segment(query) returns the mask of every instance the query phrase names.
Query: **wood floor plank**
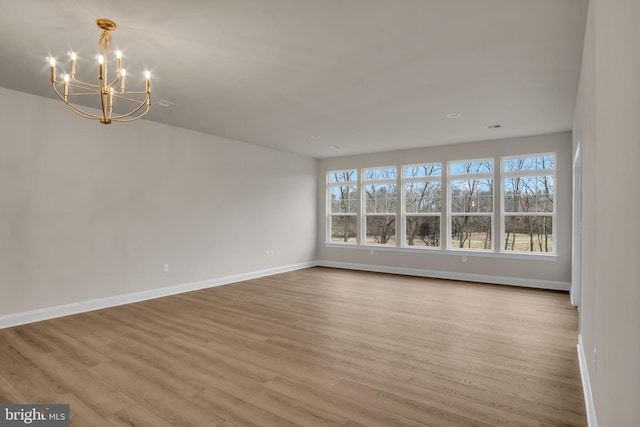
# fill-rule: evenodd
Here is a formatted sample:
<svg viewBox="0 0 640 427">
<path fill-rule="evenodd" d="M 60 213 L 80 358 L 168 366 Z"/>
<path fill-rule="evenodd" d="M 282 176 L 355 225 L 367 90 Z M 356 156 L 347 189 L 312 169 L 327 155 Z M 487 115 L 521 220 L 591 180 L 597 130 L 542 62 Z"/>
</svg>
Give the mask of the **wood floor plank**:
<svg viewBox="0 0 640 427">
<path fill-rule="evenodd" d="M 283 358 L 281 355 L 270 351 L 265 347 L 256 348 L 250 347 L 245 347 L 238 351 L 222 349 L 217 351 L 228 358 L 237 358 L 248 363 L 254 363 L 258 366 L 271 370 L 279 374 L 296 380 L 302 383 L 307 384 L 323 389 L 328 389 L 338 383 L 342 378 L 324 369 L 320 366 L 316 366 L 307 364 L 298 358 L 294 354 L 290 354 Z"/>
<path fill-rule="evenodd" d="M 109 416 L 106 418 L 113 427 L 129 427 L 142 426 L 165 427 L 173 427 L 170 423 L 161 418 L 156 414 L 149 410 L 139 405 L 134 405 Z"/>
<path fill-rule="evenodd" d="M 462 386 L 440 381 L 418 382 L 420 383 L 402 381 L 370 372 L 348 367 L 341 370 L 341 374 L 355 382 L 371 386 L 393 394 L 430 405 L 464 417 L 468 417 L 475 420 L 479 423 L 487 423 L 494 426 L 518 426 L 535 425 L 535 420 L 511 411 L 504 407 L 497 407 L 491 404 L 494 400 L 500 400 L 501 396 L 494 393 L 489 402 L 485 402 L 479 395 L 476 389 L 470 386 Z"/>
<path fill-rule="evenodd" d="M 356 359 L 342 359 L 340 363 L 351 363 L 366 370 L 376 371 L 382 375 L 406 381 L 410 381 L 419 377 L 426 381 L 433 381 L 437 379 L 443 379 L 448 382 L 455 382 L 466 385 L 471 384 L 478 387 L 515 394 L 518 389 L 517 384 L 507 380 L 477 374 L 476 372 L 442 366 L 435 366 L 431 364 L 400 357 L 374 358 L 367 359 L 361 356 Z M 329 373 L 335 365 L 327 366 L 325 361 L 320 355 L 315 355 L 310 351 L 298 350 L 291 346 L 285 349 L 280 349 L 276 346 L 268 346 L 272 343 L 268 341 L 259 345 L 260 351 L 280 356 L 287 355 L 295 356 L 299 361 L 323 367 Z"/>
<path fill-rule="evenodd" d="M 161 341 L 161 350 L 168 351 L 168 346 L 172 346 L 175 351 L 181 351 L 201 361 L 206 367 L 213 367 L 217 369 L 221 372 L 232 374 L 261 384 L 273 378 L 278 375 L 274 371 L 262 367 L 252 362 L 247 362 L 239 358 L 224 357 L 214 350 L 209 350 L 209 343 L 205 346 L 199 346 L 181 337 L 171 337 Z M 244 347 L 232 347 L 243 351 Z M 223 347 L 227 350 L 231 347 Z"/>
<path fill-rule="evenodd" d="M 492 427 L 492 424 L 485 423 L 474 419 L 451 412 L 436 406 L 428 404 L 423 401 L 416 400 L 404 397 L 390 392 L 356 383 L 352 381 L 344 380 L 331 389 L 332 392 L 337 394 L 362 403 L 372 405 L 378 408 L 386 410 L 393 413 L 399 412 L 406 418 L 417 421 L 426 425 L 442 427 L 452 427 L 464 425 L 480 427 Z M 528 425 L 534 427 L 534 423 L 532 420 Z M 520 427 L 527 427 L 527 424 L 520 424 Z"/>
<path fill-rule="evenodd" d="M 19 394 L 29 399 L 29 403 L 33 403 L 46 402 L 49 397 L 65 393 L 64 388 L 47 372 L 43 371 L 40 367 L 36 366 L 30 358 L 20 352 L 17 348 L 10 344 L 4 345 L 0 345 L 0 366 L 2 366 L 2 375 Z"/>
<path fill-rule="evenodd" d="M 215 353 L 204 348 L 194 351 L 189 347 L 183 346 L 167 339 L 153 344 L 159 357 L 166 359 L 167 363 L 173 362 L 172 371 L 176 374 L 198 386 L 200 392 L 212 385 L 221 390 L 235 397 L 244 398 L 251 396 L 260 386 L 263 382 L 276 375 L 260 368 L 247 367 L 246 370 L 242 370 L 247 364 L 230 358 L 221 358 Z"/>
<path fill-rule="evenodd" d="M 213 427 L 225 421 L 212 412 L 203 410 L 192 402 L 181 397 L 170 391 L 158 386 L 152 381 L 136 373 L 135 368 L 130 368 L 114 362 L 110 362 L 90 368 L 90 371 L 97 375 L 100 381 L 115 387 L 147 409 L 157 414 L 171 424 L 177 426 L 209 425 Z"/>
<path fill-rule="evenodd" d="M 184 373 L 184 364 L 168 364 L 156 357 L 157 353 L 147 353 L 148 349 L 142 349 L 143 343 L 134 347 L 120 345 L 115 343 L 102 347 L 103 354 L 108 355 L 111 359 L 119 365 L 128 367 L 133 370 L 139 375 L 154 382 L 156 386 L 182 397 L 189 397 L 206 387 L 206 383 L 201 382 L 195 378 L 190 377 Z"/>
<path fill-rule="evenodd" d="M 34 364 L 47 373 L 65 390 L 72 394 L 77 401 L 81 401 L 93 411 L 105 417 L 135 404 L 134 400 L 130 399 L 115 388 L 99 380 L 99 378 L 89 372 L 85 366 L 69 357 L 66 353 L 55 352 L 44 354 L 34 359 Z"/>
<path fill-rule="evenodd" d="M 73 393 L 66 393 L 50 400 L 45 403 L 58 403 L 69 404 L 71 412 L 70 417 L 70 426 L 75 427 L 113 427 L 101 414 L 85 403 L 85 401 L 81 399 Z"/>
<path fill-rule="evenodd" d="M 517 397 L 526 401 L 551 407 L 563 412 L 572 413 L 582 416 L 586 415 L 586 409 L 583 404 L 583 401 L 580 395 L 575 393 L 551 393 L 543 386 L 534 388 L 522 386 L 518 392 Z"/>
<path fill-rule="evenodd" d="M 297 425 L 312 427 L 337 427 L 342 426 L 349 420 L 329 412 L 320 410 L 297 400 L 291 399 L 284 395 L 262 387 L 258 392 L 251 397 L 248 402 L 255 406 L 268 411 L 285 419 Z"/>
<path fill-rule="evenodd" d="M 389 412 L 375 406 L 375 402 L 362 403 L 329 391 L 309 387 L 282 377 L 278 377 L 265 384 L 267 388 L 280 393 L 294 400 L 298 400 L 319 410 L 327 412 L 373 427 L 416 426 L 424 426 L 424 424 L 404 417 L 400 412 Z"/>
<path fill-rule="evenodd" d="M 566 293 L 550 291 L 315 267 L 228 285 L 0 330 L 0 400 L 9 403 L 69 403 L 73 426 L 213 426 L 228 427 L 251 426 L 437 426 L 583 427 L 587 426 L 577 354 L 577 314 Z"/>
<path fill-rule="evenodd" d="M 218 414 L 226 420 L 230 420 L 234 423 L 244 426 L 257 427 L 295 427 L 295 425 L 287 420 L 253 405 L 242 399 L 237 398 L 214 388 L 210 388 L 195 395 L 191 400 L 196 404 Z"/>
<path fill-rule="evenodd" d="M 17 390 L 11 382 L 4 378 L 2 373 L 0 370 L 0 402 L 26 402 L 27 400 L 25 396 Z"/>
</svg>

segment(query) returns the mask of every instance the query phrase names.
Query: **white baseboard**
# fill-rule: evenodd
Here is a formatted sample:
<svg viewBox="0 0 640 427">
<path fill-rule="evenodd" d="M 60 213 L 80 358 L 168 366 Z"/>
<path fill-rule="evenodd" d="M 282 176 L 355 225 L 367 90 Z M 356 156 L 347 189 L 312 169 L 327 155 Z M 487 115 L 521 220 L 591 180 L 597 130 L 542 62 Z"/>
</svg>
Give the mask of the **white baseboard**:
<svg viewBox="0 0 640 427">
<path fill-rule="evenodd" d="M 588 426 L 591 427 L 598 427 L 598 425 L 590 382 L 588 369 L 581 335 L 579 335 L 577 349 L 581 376 L 584 394 Z"/>
<path fill-rule="evenodd" d="M 0 316 L 0 329 L 106 308 L 208 288 L 282 273 L 317 266 L 387 273 L 414 276 L 510 285 L 567 291 L 571 288 L 569 283 L 486 275 L 403 268 L 377 265 L 358 264 L 329 261 L 312 261 L 307 262 L 206 280 L 182 284 L 161 288 L 96 299 L 75 303 Z"/>
<path fill-rule="evenodd" d="M 18 313 L 0 316 L 0 329 L 51 319 L 59 317 L 91 311 L 132 303 L 183 293 L 268 276 L 315 266 L 317 262 L 307 262 L 251 272 L 183 284 L 114 296 L 90 300 Z"/>
<path fill-rule="evenodd" d="M 569 291 L 571 287 L 570 282 L 561 282 L 501 276 L 482 275 L 445 271 L 427 270 L 395 267 L 380 265 L 374 265 L 350 263 L 331 261 L 317 261 L 316 265 L 321 266 L 348 269 L 404 275 L 435 278 L 477 282 L 495 284 L 499 284 L 546 289 L 554 290 Z"/>
</svg>

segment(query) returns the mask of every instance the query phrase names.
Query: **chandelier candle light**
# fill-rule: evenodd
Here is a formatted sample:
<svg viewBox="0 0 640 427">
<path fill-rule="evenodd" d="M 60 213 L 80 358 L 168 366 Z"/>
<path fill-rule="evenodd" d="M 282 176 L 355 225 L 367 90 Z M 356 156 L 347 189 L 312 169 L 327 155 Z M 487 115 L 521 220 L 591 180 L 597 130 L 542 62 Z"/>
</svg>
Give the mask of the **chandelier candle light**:
<svg viewBox="0 0 640 427">
<path fill-rule="evenodd" d="M 76 66 L 77 56 L 76 52 L 71 52 L 70 74 L 64 74 L 62 82 L 56 79 L 56 61 L 54 57 L 50 57 L 51 75 L 51 81 L 54 92 L 69 108 L 82 117 L 99 121 L 104 124 L 109 124 L 113 121 L 120 122 L 128 122 L 136 120 L 147 114 L 150 108 L 150 71 L 145 71 L 146 85 L 145 91 L 126 91 L 126 71 L 122 66 L 122 51 L 116 51 L 116 75 L 113 81 L 109 82 L 108 71 L 108 46 L 112 39 L 111 31 L 116 29 L 116 23 L 107 19 L 97 19 L 97 25 L 103 32 L 98 42 L 104 53 L 98 56 L 98 84 L 87 83 L 76 79 Z M 93 114 L 82 110 L 70 102 L 70 98 L 84 96 L 100 96 L 102 115 Z M 130 110 L 126 113 L 113 115 L 114 99 L 128 106 Z M 119 89 L 115 87 L 119 81 Z M 62 93 L 58 90 L 61 85 Z"/>
</svg>

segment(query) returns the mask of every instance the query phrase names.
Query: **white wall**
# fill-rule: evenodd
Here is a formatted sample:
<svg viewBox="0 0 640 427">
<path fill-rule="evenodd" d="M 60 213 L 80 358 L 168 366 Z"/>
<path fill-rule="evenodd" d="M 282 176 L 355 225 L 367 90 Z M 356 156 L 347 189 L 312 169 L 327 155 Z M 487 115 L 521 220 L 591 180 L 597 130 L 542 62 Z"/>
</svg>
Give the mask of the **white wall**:
<svg viewBox="0 0 640 427">
<path fill-rule="evenodd" d="M 434 272 L 441 277 L 459 278 L 471 280 L 492 281 L 500 283 L 543 286 L 568 290 L 571 277 L 571 172 L 572 163 L 571 152 L 572 141 L 570 132 L 555 134 L 441 146 L 362 155 L 323 159 L 318 162 L 318 218 L 326 218 L 326 171 L 340 169 L 413 164 L 420 162 L 443 162 L 468 159 L 494 157 L 523 154 L 551 152 L 557 152 L 557 181 L 556 185 L 557 215 L 555 242 L 558 254 L 556 261 L 530 259 L 526 260 L 476 256 L 467 252 L 467 262 L 463 263 L 460 255 L 427 252 L 413 252 L 386 250 L 382 247 L 375 247 L 374 253 L 370 256 L 370 246 L 362 248 L 328 246 L 324 244 L 326 237 L 326 221 L 320 219 L 318 228 L 319 250 L 319 259 L 329 264 L 342 263 L 377 266 L 380 270 L 397 272 L 406 271 L 416 274 L 430 275 Z"/>
<path fill-rule="evenodd" d="M 0 316 L 95 299 L 310 262 L 315 259 L 316 233 L 316 160 L 300 156 L 142 120 L 133 123 L 104 125 L 78 117 L 60 102 L 0 88 Z M 274 256 L 266 259 L 264 251 L 274 251 Z M 163 273 L 163 263 L 169 263 L 169 273 Z"/>
<path fill-rule="evenodd" d="M 589 412 L 596 415 L 598 426 L 632 427 L 640 424 L 640 228 L 638 224 L 640 208 L 640 50 L 640 2 L 628 0 L 591 0 L 574 128 L 574 145 L 581 140 L 583 193 L 582 214 L 583 221 L 582 270 L 582 291 L 580 311 L 581 357 L 587 367 L 586 372 L 594 405 Z M 597 354 L 597 364 L 594 358 L 594 348 Z M 596 425 L 593 417 L 591 426 Z"/>
</svg>

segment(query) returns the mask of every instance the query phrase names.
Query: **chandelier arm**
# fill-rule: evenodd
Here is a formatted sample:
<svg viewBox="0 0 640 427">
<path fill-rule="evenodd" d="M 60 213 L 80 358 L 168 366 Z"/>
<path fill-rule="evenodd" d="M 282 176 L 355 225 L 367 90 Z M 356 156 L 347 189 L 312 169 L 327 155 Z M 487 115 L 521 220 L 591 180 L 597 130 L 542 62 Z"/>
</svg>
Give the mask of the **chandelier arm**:
<svg viewBox="0 0 640 427">
<path fill-rule="evenodd" d="M 144 103 L 148 100 L 145 98 L 144 100 L 136 99 L 125 96 L 123 95 L 127 95 L 130 93 L 122 93 L 118 94 L 114 92 L 114 98 L 115 98 L 132 102 L 137 103 Z"/>
<path fill-rule="evenodd" d="M 67 97 L 78 96 L 88 96 L 86 95 L 95 96 L 100 94 L 96 92 L 95 92 L 76 92 L 72 93 L 68 93 Z"/>
<path fill-rule="evenodd" d="M 113 96 L 115 98 L 128 100 L 134 102 L 141 102 L 137 99 L 129 98 L 122 95 L 139 94 L 146 94 L 146 91 L 130 91 L 118 92 L 114 91 Z M 94 92 L 78 92 L 68 93 L 69 97 L 73 96 L 98 95 L 101 93 L 94 90 Z M 77 85 L 69 84 L 69 87 L 73 88 L 82 89 L 91 89 L 89 88 L 85 88 Z M 56 81 L 55 84 L 63 84 L 62 82 Z"/>
<path fill-rule="evenodd" d="M 120 118 L 123 117 L 128 117 L 129 115 L 124 116 L 120 116 L 116 118 L 112 118 L 113 121 L 122 122 L 131 122 L 139 119 L 146 115 L 150 110 L 150 106 L 148 103 L 147 106 L 144 112 L 138 116 L 130 118 Z M 135 112 L 133 112 L 129 114 L 133 114 Z M 139 110 L 142 106 L 137 109 Z"/>
<path fill-rule="evenodd" d="M 73 111 L 79 115 L 85 118 L 97 120 L 101 119 L 100 118 L 100 116 L 91 114 L 81 110 L 68 102 L 64 98 L 59 92 L 55 86 L 55 82 L 52 82 L 53 89 L 57 96 Z"/>
<path fill-rule="evenodd" d="M 123 119 L 127 117 L 129 117 L 136 113 L 146 105 L 147 105 L 147 109 L 146 110 L 141 116 L 137 117 L 138 118 L 145 114 L 149 111 L 150 104 L 146 100 L 142 102 L 136 108 L 128 113 L 119 116 L 113 117 L 111 117 L 111 120 L 120 121 L 125 121 L 121 119 Z"/>
<path fill-rule="evenodd" d="M 81 88 L 86 89 L 93 88 L 98 89 L 102 86 L 81 81 L 75 78 L 75 75 L 71 75 L 71 80 L 79 85 L 80 86 L 73 86 L 76 87 L 83 87 Z"/>
<path fill-rule="evenodd" d="M 108 87 L 112 87 L 119 81 L 121 76 L 119 72 L 116 76 L 116 77 L 111 83 L 106 86 Z"/>
<path fill-rule="evenodd" d="M 122 92 L 114 92 L 114 96 L 115 94 L 124 95 L 145 95 L 148 93 L 145 91 L 126 91 Z"/>
<path fill-rule="evenodd" d="M 102 118 L 100 116 L 85 112 L 86 111 L 81 110 L 73 105 L 69 103 L 65 103 L 71 110 L 80 116 L 84 118 L 95 120 L 101 120 Z"/>
<path fill-rule="evenodd" d="M 94 86 L 94 87 L 80 85 L 72 83 L 67 83 L 68 87 L 77 89 L 82 90 L 87 90 L 92 92 L 83 92 L 86 93 L 99 94 L 99 90 L 98 92 L 99 87 L 98 86 Z M 56 81 L 56 83 L 60 84 L 64 84 L 64 83 Z"/>
</svg>

